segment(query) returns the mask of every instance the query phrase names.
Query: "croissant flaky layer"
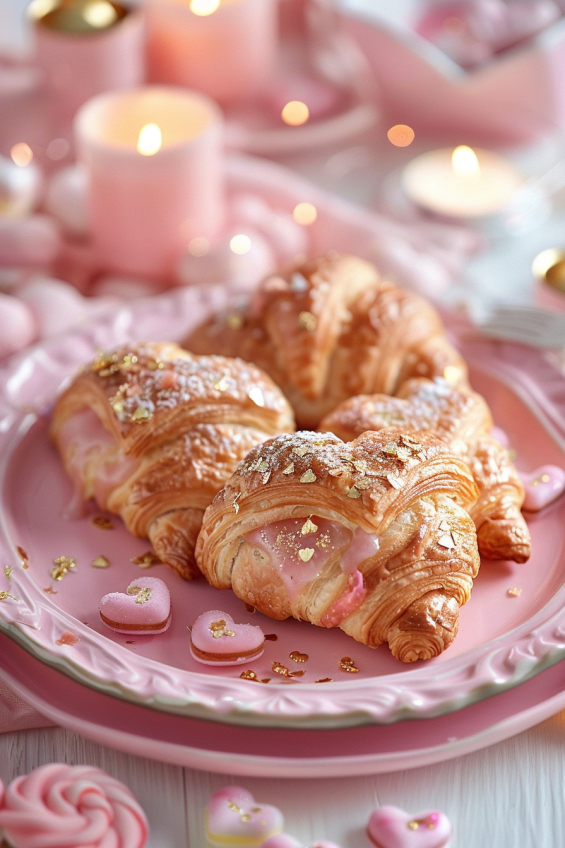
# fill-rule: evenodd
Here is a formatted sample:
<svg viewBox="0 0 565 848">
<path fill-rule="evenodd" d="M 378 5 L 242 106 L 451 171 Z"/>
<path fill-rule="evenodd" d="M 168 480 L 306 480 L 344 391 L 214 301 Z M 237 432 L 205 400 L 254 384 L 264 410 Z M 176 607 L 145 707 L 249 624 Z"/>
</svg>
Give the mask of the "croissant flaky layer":
<svg viewBox="0 0 565 848">
<path fill-rule="evenodd" d="M 432 431 L 469 464 L 479 491 L 479 498 L 469 511 L 476 525 L 480 553 L 488 559 L 507 559 L 523 562 L 529 558 L 531 551 L 530 532 L 520 510 L 525 497 L 523 485 L 504 447 L 489 435 L 493 424 L 489 408 L 483 398 L 464 385 L 452 386 L 440 377 L 432 381 L 425 379 L 412 379 L 402 386 L 396 399 L 381 394 L 351 398 L 327 416 L 320 425 L 320 429 L 331 431 L 346 441 L 352 440 L 367 430 L 380 430 L 389 426 L 407 427 L 415 432 Z"/>
<path fill-rule="evenodd" d="M 50 435 L 78 492 L 85 499 L 94 498 L 100 507 L 121 516 L 132 534 L 150 539 L 159 558 L 187 578 L 200 574 L 194 563 L 194 548 L 205 509 L 239 463 L 253 447 L 278 432 L 294 429 L 292 411 L 279 390 L 261 370 L 247 363 L 218 356 L 197 357 L 170 343 L 136 343 L 100 355 L 92 364 L 85 366 L 55 404 Z"/>
<path fill-rule="evenodd" d="M 293 406 L 299 426 L 314 428 L 325 415 L 350 396 L 375 392 L 395 394 L 406 380 L 414 376 L 444 376 L 453 382 L 466 379 L 467 370 L 464 361 L 447 339 L 439 316 L 433 307 L 421 297 L 401 289 L 381 277 L 373 265 L 354 256 L 332 253 L 308 262 L 287 274 L 273 276 L 264 281 L 253 302 L 242 310 L 218 316 L 197 329 L 186 341 L 187 347 L 199 353 L 217 352 L 255 362 L 273 378 Z"/>
<path fill-rule="evenodd" d="M 271 617 L 281 619 L 293 616 L 326 627 L 338 626 L 359 641 L 374 647 L 386 641 L 395 657 L 406 662 L 434 657 L 451 643 L 457 632 L 459 607 L 468 600 L 479 565 L 475 528 L 468 512 L 476 500 L 477 490 L 468 466 L 433 435 L 391 430 L 366 433 L 347 445 L 332 434 L 301 433 L 274 438 L 253 449 L 206 510 L 196 549 L 196 561 L 210 583 L 217 588 L 232 588 L 237 595 Z"/>
</svg>

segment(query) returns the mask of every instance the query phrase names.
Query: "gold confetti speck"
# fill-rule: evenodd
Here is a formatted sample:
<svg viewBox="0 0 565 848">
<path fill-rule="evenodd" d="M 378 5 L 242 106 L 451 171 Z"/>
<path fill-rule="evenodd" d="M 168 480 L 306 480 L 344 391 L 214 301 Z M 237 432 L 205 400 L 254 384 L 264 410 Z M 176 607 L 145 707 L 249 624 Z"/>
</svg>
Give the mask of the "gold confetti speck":
<svg viewBox="0 0 565 848">
<path fill-rule="evenodd" d="M 289 475 L 293 473 L 295 469 L 295 465 L 292 461 L 283 471 L 282 473 L 285 475 Z"/>
<path fill-rule="evenodd" d="M 22 562 L 23 567 L 27 569 L 28 565 L 29 558 L 26 552 L 22 547 L 18 546 L 17 545 L 16 549 L 19 556 Z"/>
<path fill-rule="evenodd" d="M 315 552 L 314 548 L 302 548 L 304 549 L 299 549 L 298 554 L 300 559 L 304 562 L 309 562 L 313 556 Z"/>
<path fill-rule="evenodd" d="M 340 668 L 344 671 L 350 673 L 355 673 L 359 672 L 359 668 L 355 664 L 353 660 L 349 657 L 343 657 L 340 661 Z"/>
<path fill-rule="evenodd" d="M 151 418 L 151 414 L 149 410 L 143 407 L 137 407 L 131 416 L 131 421 L 137 423 L 143 423 Z"/>
<path fill-rule="evenodd" d="M 289 655 L 290 659 L 297 663 L 305 663 L 310 657 L 306 654 L 302 653 L 298 651 L 292 651 Z"/>
<path fill-rule="evenodd" d="M 99 529 L 107 531 L 113 530 L 114 528 L 113 522 L 108 518 L 104 516 L 95 516 L 92 520 L 92 524 Z"/>
<path fill-rule="evenodd" d="M 8 565 L 7 565 L 5 566 L 4 567 L 4 574 L 8 580 L 11 578 L 12 570 L 13 572 L 12 566 Z"/>
<path fill-rule="evenodd" d="M 315 683 L 326 683 L 333 682 L 333 679 L 331 678 L 323 678 L 315 681 Z"/>
<path fill-rule="evenodd" d="M 57 591 L 50 587 L 48 587 L 43 589 L 43 591 L 47 594 L 52 595 L 56 595 L 57 593 Z"/>
<path fill-rule="evenodd" d="M 62 556 L 53 560 L 55 566 L 50 570 L 51 578 L 59 582 L 62 581 L 65 576 L 76 568 L 76 560 L 74 557 Z"/>
<path fill-rule="evenodd" d="M 520 587 L 512 587 L 507 590 L 507 594 L 508 596 L 518 598 L 522 593 L 522 588 Z"/>
<path fill-rule="evenodd" d="M 347 497 L 354 499 L 361 497 L 361 493 L 358 488 L 357 489 L 355 485 L 349 489 L 347 493 Z"/>
<path fill-rule="evenodd" d="M 16 601 L 20 600 L 17 597 L 6 591 L 0 591 L 0 601 L 4 601 L 10 599 Z"/>
<path fill-rule="evenodd" d="M 131 595 L 135 595 L 135 603 L 142 605 L 146 603 L 150 600 L 152 592 L 151 588 L 146 587 L 144 588 L 137 586 L 130 586 L 127 590 L 127 594 Z"/>
<path fill-rule="evenodd" d="M 240 679 L 243 679 L 256 681 L 258 680 L 256 672 L 250 669 L 246 670 L 245 670 L 239 675 Z"/>
<path fill-rule="evenodd" d="M 303 671 L 298 671 L 292 672 L 278 661 L 274 661 L 272 664 L 272 671 L 276 674 L 283 677 L 288 678 L 303 676 L 305 672 Z"/>
<path fill-rule="evenodd" d="M 309 469 L 303 473 L 300 479 L 300 483 L 308 483 L 315 482 L 317 478 L 312 469 Z"/>
<path fill-rule="evenodd" d="M 141 568 L 146 569 L 154 565 L 162 564 L 159 559 L 153 551 L 149 551 L 145 553 L 136 557 L 130 559 L 130 563 L 131 562 Z"/>
<path fill-rule="evenodd" d="M 109 568 L 110 564 L 109 560 L 103 555 L 99 555 L 91 563 L 92 567 L 102 569 Z"/>
<path fill-rule="evenodd" d="M 318 531 L 318 527 L 309 517 L 304 524 L 301 529 L 301 535 L 309 535 Z"/>
<path fill-rule="evenodd" d="M 304 447 L 294 447 L 292 451 L 292 452 L 300 457 L 304 456 L 308 451 L 308 448 Z"/>
</svg>

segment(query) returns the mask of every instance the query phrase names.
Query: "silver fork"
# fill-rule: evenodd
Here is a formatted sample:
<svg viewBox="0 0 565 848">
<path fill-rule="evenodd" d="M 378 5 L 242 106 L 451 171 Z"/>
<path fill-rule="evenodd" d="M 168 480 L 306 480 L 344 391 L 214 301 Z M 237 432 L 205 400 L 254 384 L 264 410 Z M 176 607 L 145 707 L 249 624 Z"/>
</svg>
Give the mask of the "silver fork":
<svg viewBox="0 0 565 848">
<path fill-rule="evenodd" d="M 493 309 L 486 320 L 478 324 L 481 334 L 494 338 L 516 341 L 524 344 L 542 348 L 560 348 L 565 347 L 565 315 L 528 306 L 498 306 Z"/>
</svg>

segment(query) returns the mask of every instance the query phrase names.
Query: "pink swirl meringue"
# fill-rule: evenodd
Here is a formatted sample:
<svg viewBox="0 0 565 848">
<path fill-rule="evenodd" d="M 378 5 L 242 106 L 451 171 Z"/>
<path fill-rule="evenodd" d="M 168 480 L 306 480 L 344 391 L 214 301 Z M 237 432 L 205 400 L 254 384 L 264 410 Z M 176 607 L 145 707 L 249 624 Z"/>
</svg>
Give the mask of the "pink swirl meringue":
<svg viewBox="0 0 565 848">
<path fill-rule="evenodd" d="M 70 766 L 55 763 L 40 767 L 28 775 L 16 778 L 6 789 L 0 784 L 0 834 L 15 848 L 144 848 L 148 836 L 148 825 L 144 812 L 126 786 L 100 769 L 88 766 Z"/>
</svg>

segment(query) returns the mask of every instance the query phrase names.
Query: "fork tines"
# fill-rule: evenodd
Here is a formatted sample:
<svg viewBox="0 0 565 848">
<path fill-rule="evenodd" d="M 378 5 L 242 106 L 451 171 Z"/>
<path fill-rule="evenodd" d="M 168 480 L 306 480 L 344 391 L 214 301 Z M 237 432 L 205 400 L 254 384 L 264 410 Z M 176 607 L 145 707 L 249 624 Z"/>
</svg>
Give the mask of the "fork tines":
<svg viewBox="0 0 565 848">
<path fill-rule="evenodd" d="M 565 346 L 565 315 L 532 307 L 522 306 L 499 306 L 494 309 L 487 320 L 480 325 L 481 332 L 489 337 L 511 340 L 538 347 L 557 348 Z"/>
</svg>

